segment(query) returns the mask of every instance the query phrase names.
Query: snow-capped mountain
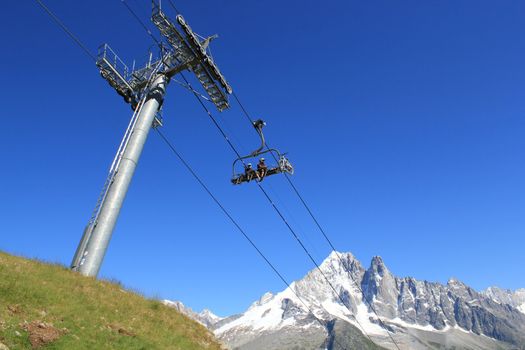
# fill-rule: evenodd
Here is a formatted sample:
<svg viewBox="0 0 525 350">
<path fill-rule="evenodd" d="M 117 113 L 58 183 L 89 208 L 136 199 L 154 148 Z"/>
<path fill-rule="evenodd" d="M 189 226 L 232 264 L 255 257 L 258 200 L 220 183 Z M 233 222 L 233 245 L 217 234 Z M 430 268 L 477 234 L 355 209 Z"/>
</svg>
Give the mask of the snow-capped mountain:
<svg viewBox="0 0 525 350">
<path fill-rule="evenodd" d="M 276 294 L 267 293 L 254 303 L 242 314 L 209 322 L 208 327 L 231 349 L 397 349 L 391 337 L 401 349 L 525 349 L 525 316 L 523 312 L 523 290 L 512 292 L 495 288 L 479 293 L 457 280 L 452 279 L 445 285 L 419 280 L 409 277 L 400 278 L 393 275 L 387 268 L 380 257 L 373 258 L 369 268 L 365 269 L 350 253 L 333 253 L 322 263 L 321 269 L 339 295 L 335 293 L 317 269 L 312 270 L 302 279 L 293 283 L 290 288 Z M 372 304 L 373 309 L 365 302 L 365 298 Z"/>
<path fill-rule="evenodd" d="M 216 324 L 224 318 L 220 317 L 212 313 L 210 310 L 206 309 L 199 313 L 194 312 L 191 308 L 187 307 L 182 303 L 178 301 L 163 300 L 162 302 L 166 305 L 172 307 L 176 309 L 180 312 L 193 319 L 197 321 L 208 328 L 212 328 Z"/>
<path fill-rule="evenodd" d="M 496 287 L 490 287 L 481 293 L 484 295 L 501 304 L 507 304 L 512 306 L 516 308 L 525 314 L 525 289 L 519 289 L 515 291 L 506 290 Z"/>
</svg>

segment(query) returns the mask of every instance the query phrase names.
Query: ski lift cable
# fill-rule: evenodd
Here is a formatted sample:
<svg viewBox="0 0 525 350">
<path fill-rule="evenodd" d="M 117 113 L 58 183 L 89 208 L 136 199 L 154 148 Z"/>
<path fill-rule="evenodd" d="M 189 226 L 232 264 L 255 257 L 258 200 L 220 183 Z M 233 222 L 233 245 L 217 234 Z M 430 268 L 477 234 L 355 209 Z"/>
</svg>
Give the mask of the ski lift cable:
<svg viewBox="0 0 525 350">
<path fill-rule="evenodd" d="M 171 80 L 175 82 L 189 91 L 194 92 L 192 93 L 197 93 L 201 98 L 209 102 L 211 102 L 210 99 L 194 89 L 186 84 L 176 79 L 172 78 Z"/>
<path fill-rule="evenodd" d="M 320 223 L 317 219 L 310 207 L 306 202 L 303 196 L 302 196 L 290 177 L 285 173 L 285 176 L 288 182 L 298 197 L 310 216 L 329 245 L 333 251 L 337 251 L 334 245 L 323 228 Z M 249 122 L 252 124 L 254 120 L 243 105 L 235 92 L 232 93 L 232 94 Z M 265 147 L 270 148 L 267 142 Z"/>
<path fill-rule="evenodd" d="M 53 19 L 73 40 L 83 51 L 95 61 L 96 61 L 95 55 L 92 55 L 85 45 L 73 34 L 53 12 L 40 0 L 36 0 L 37 2 Z M 227 136 L 222 130 L 207 108 L 202 102 L 198 95 L 194 91 L 194 96 L 198 99 L 201 104 L 207 111 L 209 115 L 237 155 L 240 157 L 239 153 L 237 151 L 233 146 Z M 313 259 L 310 254 L 310 257 L 316 265 L 334 291 L 335 293 L 335 290 L 318 265 Z M 356 321 L 362 329 L 364 334 L 367 336 L 370 341 L 372 341 L 370 337 L 366 332 L 357 319 L 355 318 Z M 314 315 L 310 308 L 309 309 L 313 316 L 324 326 L 326 325 Z M 277 207 L 271 201 L 270 197 L 266 193 L 267 198 L 269 198 L 275 209 L 278 211 Z M 261 185 L 258 184 L 262 191 L 265 192 Z M 140 19 L 134 16 L 140 23 Z M 343 301 L 343 305 L 348 308 L 344 302 Z M 189 82 L 184 78 L 188 84 L 189 86 Z M 299 238 L 296 236 L 299 242 L 300 242 Z M 145 28 L 147 32 L 147 28 Z M 305 249 L 304 245 L 302 245 Z M 340 297 L 337 293 L 336 294 Z M 296 292 L 292 290 L 295 293 Z"/>
<path fill-rule="evenodd" d="M 336 254 L 342 266 L 345 267 L 345 265 L 341 255 L 336 249 L 332 241 L 317 219 L 313 212 L 291 179 L 288 174 L 284 173 L 286 179 L 289 184 L 301 202 L 331 248 Z M 376 317 L 381 325 L 386 331 L 389 337 L 396 347 L 399 350 L 399 346 L 393 337 L 391 333 L 382 320 L 379 315 L 373 304 L 366 295 L 358 282 L 347 267 L 346 269 L 348 274 L 351 279 Z M 250 124 L 253 124 L 254 121 L 240 100 L 235 91 L 232 94 L 234 98 L 240 107 Z M 271 148 L 267 143 L 266 148 Z M 272 155 L 275 160 L 275 156 L 272 153 Z"/>
<path fill-rule="evenodd" d="M 265 255 L 231 214 L 224 206 L 196 172 L 161 131 L 157 127 L 155 130 L 168 147 L 176 156 L 183 165 L 211 198 L 220 209 L 249 243 L 256 251 L 259 255 L 287 287 L 292 292 L 319 324 L 325 327 L 328 325 L 323 321 L 317 317 L 313 311 L 308 305 L 298 294 L 288 281 L 283 276 L 279 270 L 275 266 Z M 343 349 L 344 347 L 334 339 Z"/>
<path fill-rule="evenodd" d="M 256 181 L 259 188 L 274 210 L 278 215 L 302 249 L 316 268 L 326 281 L 328 285 L 343 305 L 350 313 L 352 316 L 352 311 L 342 298 L 341 294 L 337 292 L 337 291 L 326 275 L 321 269 L 319 264 L 315 259 L 299 237 L 296 232 L 286 219 L 280 210 L 264 188 L 261 183 Z M 236 148 L 210 111 L 201 100 L 198 95 L 194 93 L 195 97 L 208 115 L 215 126 L 233 151 L 238 157 L 244 165 L 246 165 Z M 358 319 L 354 315 L 354 320 L 358 323 L 364 334 L 372 341 L 370 337 L 365 330 L 365 328 L 359 323 Z M 186 84 L 191 85 L 184 75 L 180 73 Z"/>
<path fill-rule="evenodd" d="M 50 8 L 45 5 L 43 1 L 39 0 L 35 0 L 40 6 L 54 21 L 80 48 L 94 61 L 96 61 L 96 58 L 94 54 L 81 42 L 79 38 L 75 36 L 72 32 L 53 12 Z"/>
<path fill-rule="evenodd" d="M 291 285 L 264 254 L 245 231 L 232 216 L 196 173 L 192 168 L 178 152 L 174 147 L 158 128 L 154 128 L 160 136 L 188 170 L 210 196 L 213 200 L 236 227 L 257 252 L 276 274 L 279 278 L 298 299 L 321 326 L 326 327 L 326 323 L 318 318 L 313 311 L 291 286 Z M 96 61 L 96 57 L 91 54 L 87 48 L 63 23 L 41 0 L 36 0 L 39 4 L 55 21 L 88 55 Z M 336 343 L 342 347 L 343 346 L 336 341 Z M 195 93 L 197 91 L 191 90 Z"/>
<path fill-rule="evenodd" d="M 322 253 L 317 249 L 317 245 L 310 239 L 314 237 L 312 236 L 308 230 L 305 230 L 300 220 L 296 218 L 291 209 L 283 198 L 279 193 L 279 190 L 273 186 L 271 182 L 267 182 L 265 185 L 270 195 L 275 200 L 277 204 L 282 210 L 285 215 L 292 224 L 293 226 L 297 228 L 299 232 L 303 232 L 302 238 L 306 241 L 306 244 L 314 254 L 316 257 L 324 256 L 324 253 Z"/>
<path fill-rule="evenodd" d="M 126 1 L 127 0 L 121 0 L 122 3 L 128 10 L 132 15 L 140 24 L 146 32 L 156 44 L 160 47 L 162 47 L 161 42 L 155 37 L 151 31 L 146 25 L 135 12 L 129 5 Z"/>
<path fill-rule="evenodd" d="M 351 312 L 350 308 L 346 304 L 342 298 L 323 271 L 321 270 L 320 266 L 306 247 L 295 231 L 278 208 L 275 203 L 264 188 L 259 182 L 256 182 L 259 188 L 267 199 L 278 215 L 280 217 L 301 247 L 318 270 L 345 307 Z M 179 72 L 180 75 L 201 106 L 207 114 L 215 126 L 233 151 L 245 166 L 246 165 L 243 158 L 228 136 L 224 131 L 210 111 L 203 102 L 199 95 L 192 87 L 190 83 L 183 73 Z M 364 334 L 367 334 L 362 326 Z"/>
<path fill-rule="evenodd" d="M 172 0 L 168 0 L 168 1 L 170 5 L 175 11 L 177 14 L 181 14 L 181 13 L 177 8 Z"/>
</svg>

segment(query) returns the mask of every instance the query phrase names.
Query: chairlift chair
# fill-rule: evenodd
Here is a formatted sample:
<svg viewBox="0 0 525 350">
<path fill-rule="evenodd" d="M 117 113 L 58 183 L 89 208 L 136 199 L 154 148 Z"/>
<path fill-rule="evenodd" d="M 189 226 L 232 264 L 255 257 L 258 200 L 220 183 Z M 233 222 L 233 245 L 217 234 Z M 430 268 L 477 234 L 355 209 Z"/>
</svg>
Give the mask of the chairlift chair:
<svg viewBox="0 0 525 350">
<path fill-rule="evenodd" d="M 265 151 L 266 143 L 262 129 L 266 124 L 263 120 L 259 119 L 253 122 L 253 125 L 260 137 L 261 141 L 261 146 L 257 149 L 248 155 L 237 158 L 233 163 L 233 173 L 231 181 L 233 185 L 237 185 L 254 180 L 259 182 L 269 176 L 282 173 L 294 174 L 294 169 L 288 159 L 276 149 L 268 148 Z M 251 159 L 255 159 L 268 153 L 272 158 L 277 159 L 277 164 L 273 166 L 265 166 L 265 169 L 253 169 L 251 163 L 246 161 Z M 237 172 L 235 167 L 238 167 L 239 161 L 243 166 L 242 172 Z M 264 158 L 260 158 L 264 163 Z"/>
</svg>

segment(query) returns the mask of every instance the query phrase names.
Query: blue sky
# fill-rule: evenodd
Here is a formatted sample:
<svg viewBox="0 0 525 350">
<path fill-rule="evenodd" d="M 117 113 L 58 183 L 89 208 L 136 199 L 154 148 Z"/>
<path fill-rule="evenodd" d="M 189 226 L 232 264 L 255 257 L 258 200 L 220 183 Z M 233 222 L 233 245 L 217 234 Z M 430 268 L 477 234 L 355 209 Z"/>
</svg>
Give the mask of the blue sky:
<svg viewBox="0 0 525 350">
<path fill-rule="evenodd" d="M 525 4 L 520 1 L 222 1 L 177 1 L 187 21 L 200 35 L 220 34 L 211 46 L 216 62 L 252 115 L 267 120 L 266 135 L 272 145 L 286 151 L 297 169 L 293 179 L 339 250 L 352 252 L 367 267 L 373 255 L 381 255 L 394 274 L 445 283 L 453 275 L 479 290 L 492 285 L 513 289 L 525 286 L 523 263 L 525 243 L 525 168 L 524 157 L 525 29 L 523 19 Z M 0 174 L 0 249 L 15 254 L 69 264 L 132 112 L 101 77 L 95 66 L 33 1 L 7 2 L 0 13 L 3 71 L 0 150 L 3 164 Z M 100 273 L 150 296 L 179 300 L 197 310 L 207 307 L 222 316 L 242 311 L 265 292 L 283 290 L 282 284 L 170 152 L 157 135 L 151 133 Z M 171 83 L 165 101 L 165 133 L 289 281 L 300 278 L 313 267 L 254 184 L 234 187 L 229 183 L 234 155 L 189 92 Z M 47 0 L 48 4 L 94 53 L 100 43 L 108 42 L 126 62 L 145 60 L 151 40 L 118 0 L 79 2 Z M 268 190 L 319 262 L 331 251 L 282 177 L 265 180 Z M 217 116 L 239 148 L 248 153 L 259 141 L 233 101 L 231 109 Z M 130 0 L 130 4 L 145 21 L 149 20 L 149 1 Z"/>
</svg>

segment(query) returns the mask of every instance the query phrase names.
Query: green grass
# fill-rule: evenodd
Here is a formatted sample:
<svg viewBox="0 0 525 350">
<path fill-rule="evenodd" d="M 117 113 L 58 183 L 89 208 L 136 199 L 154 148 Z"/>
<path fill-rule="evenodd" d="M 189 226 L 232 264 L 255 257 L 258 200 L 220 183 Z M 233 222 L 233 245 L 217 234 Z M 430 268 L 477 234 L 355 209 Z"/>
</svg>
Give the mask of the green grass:
<svg viewBox="0 0 525 350">
<path fill-rule="evenodd" d="M 13 256 L 0 252 L 0 342 L 12 349 L 32 349 L 26 323 L 37 322 L 49 324 L 60 331 L 60 338 L 46 344 L 40 349 L 182 349 L 186 350 L 199 349 L 221 349 L 220 345 L 206 328 L 176 311 L 155 300 L 146 299 L 136 293 L 124 290 L 120 284 L 88 278 L 72 272 L 62 266 L 48 264 Z"/>
</svg>

